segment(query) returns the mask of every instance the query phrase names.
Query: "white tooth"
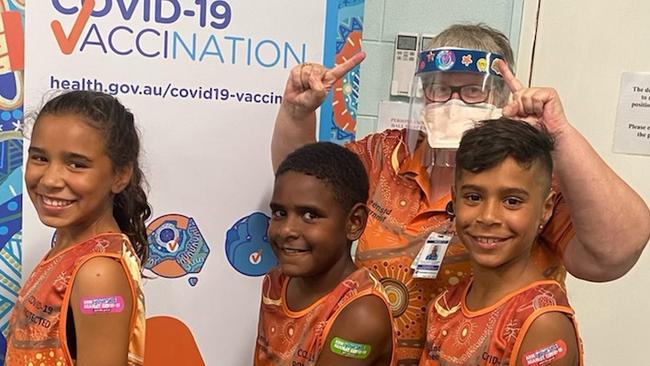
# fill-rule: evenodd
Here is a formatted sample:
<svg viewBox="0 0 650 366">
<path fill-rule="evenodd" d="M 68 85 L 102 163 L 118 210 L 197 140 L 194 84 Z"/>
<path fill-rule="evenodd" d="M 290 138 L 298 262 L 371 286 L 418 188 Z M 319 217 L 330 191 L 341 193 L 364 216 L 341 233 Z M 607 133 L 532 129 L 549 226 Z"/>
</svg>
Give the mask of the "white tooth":
<svg viewBox="0 0 650 366">
<path fill-rule="evenodd" d="M 496 238 L 480 237 L 478 239 L 479 241 L 487 244 L 491 244 L 495 243 L 499 241 L 500 240 Z"/>
<path fill-rule="evenodd" d="M 58 200 L 52 199 L 45 197 L 43 197 L 43 201 L 48 205 L 56 207 L 61 207 L 66 206 L 71 203 L 69 202 L 71 201 L 62 200 Z"/>
</svg>

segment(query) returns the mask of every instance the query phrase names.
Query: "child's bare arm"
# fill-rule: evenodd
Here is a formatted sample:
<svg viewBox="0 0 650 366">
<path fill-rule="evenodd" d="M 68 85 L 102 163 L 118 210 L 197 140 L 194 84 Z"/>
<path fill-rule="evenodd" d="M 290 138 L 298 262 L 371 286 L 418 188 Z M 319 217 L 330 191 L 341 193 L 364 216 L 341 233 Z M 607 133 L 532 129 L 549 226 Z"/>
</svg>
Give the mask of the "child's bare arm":
<svg viewBox="0 0 650 366">
<path fill-rule="evenodd" d="M 76 366 L 95 365 L 127 365 L 129 338 L 129 325 L 133 310 L 133 300 L 127 277 L 120 263 L 113 259 L 101 257 L 88 260 L 80 269 L 75 279 L 69 305 L 73 310 L 77 347 Z M 119 307 L 113 307 L 109 310 L 92 309 L 103 303 L 115 305 L 119 303 Z"/>
<path fill-rule="evenodd" d="M 392 346 L 392 335 L 391 316 L 385 304 L 377 296 L 366 296 L 354 301 L 344 309 L 336 320 L 329 333 L 322 351 L 315 366 L 327 366 L 331 365 L 344 366 L 388 366 L 391 360 Z"/>
<path fill-rule="evenodd" d="M 580 365 L 580 355 L 576 331 L 572 322 L 565 314 L 558 312 L 548 312 L 536 318 L 525 335 L 522 343 L 517 355 L 512 355 L 517 357 L 516 365 L 521 366 L 575 366 Z"/>
</svg>

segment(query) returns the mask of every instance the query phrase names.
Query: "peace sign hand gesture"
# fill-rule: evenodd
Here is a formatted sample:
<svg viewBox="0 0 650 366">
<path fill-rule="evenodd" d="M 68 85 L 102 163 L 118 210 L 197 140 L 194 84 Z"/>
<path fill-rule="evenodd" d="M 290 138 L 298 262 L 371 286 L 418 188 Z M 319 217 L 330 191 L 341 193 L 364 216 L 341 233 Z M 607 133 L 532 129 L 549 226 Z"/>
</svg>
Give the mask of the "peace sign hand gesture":
<svg viewBox="0 0 650 366">
<path fill-rule="evenodd" d="M 364 60 L 367 55 L 363 52 L 359 52 L 345 62 L 330 69 L 325 68 L 323 65 L 317 64 L 307 63 L 296 66 L 292 69 L 285 88 L 283 101 L 288 106 L 292 107 L 293 118 L 300 119 L 312 113 L 322 104 L 335 82 L 341 78 L 348 72 Z"/>
<path fill-rule="evenodd" d="M 505 62 L 498 60 L 497 67 L 509 89 L 512 91 L 512 101 L 503 108 L 503 114 L 505 117 L 523 120 L 530 123 L 543 123 L 551 134 L 555 135 L 563 130 L 569 123 L 564 112 L 560 98 L 556 90 L 552 88 L 545 88 L 539 87 L 527 88 L 514 76 Z"/>
</svg>

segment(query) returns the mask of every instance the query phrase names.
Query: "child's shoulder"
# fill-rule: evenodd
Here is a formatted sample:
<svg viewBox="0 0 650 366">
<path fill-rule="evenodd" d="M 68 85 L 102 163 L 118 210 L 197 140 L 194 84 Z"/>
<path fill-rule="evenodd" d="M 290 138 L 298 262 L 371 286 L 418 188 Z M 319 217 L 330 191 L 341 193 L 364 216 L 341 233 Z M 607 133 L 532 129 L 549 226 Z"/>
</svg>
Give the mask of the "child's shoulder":
<svg viewBox="0 0 650 366">
<path fill-rule="evenodd" d="M 558 365 L 583 365 L 582 348 L 578 333 L 578 329 L 573 310 L 569 304 L 562 286 L 554 281 L 540 281 L 537 285 L 526 290 L 530 296 L 520 309 L 528 309 L 528 315 L 520 330 L 512 352 L 517 358 L 531 362 L 540 358 L 552 356 Z"/>
<path fill-rule="evenodd" d="M 532 283 L 515 291 L 512 296 L 513 300 L 520 304 L 530 306 L 530 309 L 534 311 L 551 306 L 564 306 L 569 307 L 568 299 L 564 289 L 556 280 L 540 280 Z"/>
<path fill-rule="evenodd" d="M 99 234 L 84 241 L 82 245 L 90 249 L 92 254 L 103 253 L 116 253 L 120 252 L 126 248 L 133 250 L 129 238 L 125 234 L 118 232 L 109 232 L 105 233 Z"/>
<path fill-rule="evenodd" d="M 336 340 L 343 343 L 349 343 L 350 338 L 361 346 L 367 346 L 368 351 L 372 350 L 376 353 L 374 357 L 378 359 L 382 357 L 390 358 L 389 353 L 392 345 L 394 345 L 391 310 L 388 301 L 380 287 L 374 287 L 374 279 L 367 270 L 358 270 L 340 284 L 350 290 L 342 299 L 342 306 L 335 310 L 331 322 L 331 328 L 326 327 L 324 333 L 326 337 L 325 343 L 330 345 L 333 352 Z M 356 280 L 362 280 L 365 285 L 355 289 L 349 286 Z M 331 356 L 328 349 L 320 356 L 329 362 Z"/>
<path fill-rule="evenodd" d="M 385 298 L 387 299 L 384 289 L 379 280 L 377 280 L 367 268 L 359 268 L 348 276 L 338 284 L 336 288 L 332 290 L 332 294 L 338 292 L 347 297 L 355 297 L 364 296 L 368 294 L 376 295 L 383 300 Z"/>
<path fill-rule="evenodd" d="M 117 253 L 121 251 L 125 246 L 129 248 L 131 247 L 128 237 L 121 233 L 102 233 L 77 242 L 68 249 L 61 253 L 61 255 L 67 258 L 72 258 L 75 262 L 84 261 L 89 256 Z"/>
<path fill-rule="evenodd" d="M 129 238 L 124 234 L 120 232 L 105 232 L 93 236 L 82 241 L 77 243 L 76 245 L 91 245 L 89 246 L 98 245 L 104 246 L 111 245 L 120 245 L 124 243 L 130 243 Z"/>
<path fill-rule="evenodd" d="M 277 266 L 272 268 L 265 274 L 264 281 L 283 279 L 287 278 L 282 272 L 279 266 Z"/>
<path fill-rule="evenodd" d="M 391 316 L 390 309 L 386 302 L 379 296 L 360 296 L 349 302 L 340 312 L 333 323 L 334 329 L 339 328 L 346 328 L 346 333 L 350 332 L 354 333 L 361 331 L 372 339 L 377 336 L 382 337 L 386 334 L 390 334 L 391 328 Z M 359 327 L 358 324 L 363 324 L 363 327 Z"/>
<path fill-rule="evenodd" d="M 285 281 L 289 278 L 283 274 L 279 266 L 271 268 L 264 277 L 262 285 L 262 291 L 267 294 L 274 293 L 276 297 L 280 296 Z"/>
</svg>

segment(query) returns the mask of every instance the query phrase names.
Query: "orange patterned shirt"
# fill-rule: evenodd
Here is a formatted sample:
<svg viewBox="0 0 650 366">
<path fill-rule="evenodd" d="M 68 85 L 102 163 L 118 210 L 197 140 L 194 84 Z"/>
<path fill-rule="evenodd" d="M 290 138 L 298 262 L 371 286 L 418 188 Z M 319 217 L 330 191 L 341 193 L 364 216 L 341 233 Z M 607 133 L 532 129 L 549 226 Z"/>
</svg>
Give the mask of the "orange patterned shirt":
<svg viewBox="0 0 650 366">
<path fill-rule="evenodd" d="M 316 364 L 330 330 L 338 316 L 345 307 L 354 301 L 364 296 L 378 296 L 389 307 L 381 285 L 366 269 L 359 269 L 351 274 L 329 293 L 302 311 L 293 311 L 288 308 L 286 300 L 286 293 L 289 277 L 282 275 L 280 269 L 276 267 L 269 272 L 264 279 L 257 339 L 254 360 L 254 366 L 312 366 Z M 395 346 L 393 341 L 393 351 Z"/>
<path fill-rule="evenodd" d="M 76 244 L 55 255 L 51 258 L 42 260 L 36 267 L 20 291 L 10 322 L 5 366 L 39 365 L 44 366 L 74 366 L 68 347 L 66 335 L 66 323 L 73 283 L 80 267 L 90 259 L 97 257 L 106 257 L 113 258 L 121 263 L 129 280 L 134 306 L 130 323 L 129 358 L 128 366 L 139 366 L 143 364 L 145 323 L 144 298 L 141 288 L 140 263 L 127 237 L 118 233 L 105 233 Z"/>
<path fill-rule="evenodd" d="M 447 249 L 441 268 L 436 279 L 415 279 L 410 266 L 429 234 L 435 231 L 442 232 L 451 225 L 445 209 L 451 198 L 450 194 L 433 203 L 429 199 L 429 176 L 416 158 L 410 159 L 405 149 L 405 130 L 388 130 L 345 145 L 361 158 L 369 177 L 370 185 L 368 206 L 370 213 L 367 226 L 358 244 L 355 259 L 357 265 L 370 269 L 383 285 L 388 296 L 394 318 L 398 341 L 397 352 L 398 364 L 403 366 L 418 365 L 425 339 L 426 320 L 425 316 L 428 303 L 447 288 L 472 275 L 468 252 L 459 241 L 454 239 Z M 562 252 L 574 234 L 566 204 L 561 194 L 557 194 L 554 214 L 542 233 L 532 252 L 533 261 L 542 269 L 545 277 L 555 279 L 563 284 L 566 272 L 562 262 Z"/>
<path fill-rule="evenodd" d="M 420 361 L 420 366 L 457 366 L 470 365 L 515 366 L 522 342 L 531 325 L 540 315 L 550 312 L 559 312 L 565 314 L 572 322 L 577 332 L 577 325 L 574 318 L 574 313 L 569 304 L 565 292 L 560 284 L 552 280 L 537 281 L 506 296 L 494 305 L 473 312 L 467 308 L 465 300 L 472 281 L 466 281 L 443 292 L 431 305 L 428 314 L 428 325 L 426 345 Z M 582 351 L 580 350 L 580 363 L 582 366 Z M 577 337 L 577 345 L 582 344 Z"/>
</svg>

